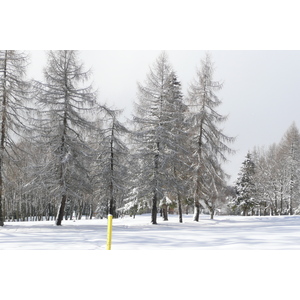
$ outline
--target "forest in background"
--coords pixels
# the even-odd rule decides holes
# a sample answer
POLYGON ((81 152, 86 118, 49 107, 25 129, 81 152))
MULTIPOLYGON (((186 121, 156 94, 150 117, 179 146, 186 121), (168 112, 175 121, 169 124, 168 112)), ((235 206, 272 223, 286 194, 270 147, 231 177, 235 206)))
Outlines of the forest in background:
POLYGON ((251 151, 248 152, 242 165, 235 184, 235 191, 234 195, 228 198, 228 204, 234 213, 245 215, 289 215, 300 214, 300 133, 294 121, 287 130, 279 143, 261 147, 256 147, 251 151))
POLYGON ((234 151, 229 145, 234 142, 234 138, 226 135, 221 127, 228 117, 217 113, 221 102, 216 93, 222 88, 222 83, 214 80, 214 67, 210 54, 206 54, 187 91, 187 97, 183 96, 180 80, 168 59, 167 52, 162 52, 152 66, 144 82, 137 85, 137 95, 133 117, 128 123, 124 124, 119 120, 121 112, 100 103, 96 92, 89 83, 92 75, 79 59, 80 53, 73 50, 47 51, 47 63, 44 67, 44 81, 26 80, 26 68, 29 62, 27 54, 21 51, 1 50, 0 55, 0 213, 0 227, 7 221, 54 220, 56 225, 61 225, 63 219, 81 218, 81 216, 102 218, 110 214, 116 218, 125 214, 134 215, 145 212, 151 213, 151 224, 157 224, 157 216, 159 212, 164 220, 168 220, 168 213, 177 213, 181 223, 183 213, 194 212, 194 221, 199 221, 200 212, 204 210, 213 218, 214 214, 298 214, 300 144, 299 133, 295 125, 291 127, 279 145, 272 145, 269 150, 257 149, 248 154, 234 186, 227 186, 227 176, 222 166, 234 151))

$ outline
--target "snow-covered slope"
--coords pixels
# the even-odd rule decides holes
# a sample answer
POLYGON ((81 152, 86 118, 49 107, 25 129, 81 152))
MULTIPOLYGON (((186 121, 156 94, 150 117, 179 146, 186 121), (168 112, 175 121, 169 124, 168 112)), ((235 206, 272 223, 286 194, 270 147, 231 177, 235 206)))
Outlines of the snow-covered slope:
MULTIPOLYGON (((140 215, 134 219, 128 216, 113 221, 112 250, 246 250, 288 250, 300 249, 300 216, 278 216, 274 217, 266 216, 257 217, 227 216, 215 216, 215 220, 210 220, 207 215, 202 215, 199 222, 193 222, 191 214, 184 216, 184 222, 180 224, 177 215, 170 215, 167 222, 158 217, 159 225, 150 225, 150 215, 140 215)), ((7 222, 4 227, 0 228, 0 249, 7 250, 105 250, 106 244, 107 220, 103 219, 64 221, 62 226, 55 226, 53 221, 27 222, 7 222)))

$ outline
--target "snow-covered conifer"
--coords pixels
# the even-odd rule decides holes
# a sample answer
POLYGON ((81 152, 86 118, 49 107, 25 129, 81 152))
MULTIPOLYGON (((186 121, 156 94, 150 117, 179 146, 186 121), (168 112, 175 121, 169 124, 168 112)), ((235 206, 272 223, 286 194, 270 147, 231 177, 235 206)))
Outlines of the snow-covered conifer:
POLYGON ((294 213, 294 207, 297 207, 300 203, 299 199, 300 195, 300 133, 294 122, 286 132, 281 141, 279 147, 282 154, 283 167, 285 171, 285 180, 286 194, 288 210, 288 214, 291 215, 294 213))
POLYGON ((93 184, 95 188, 94 194, 97 199, 97 213, 101 215, 111 214, 113 217, 117 217, 118 210, 122 205, 122 201, 126 190, 125 185, 127 177, 128 159, 128 148, 125 142, 125 137, 129 132, 127 128, 118 120, 118 111, 110 111, 104 119, 108 119, 102 124, 104 122, 98 122, 98 128, 95 133, 99 136, 94 140, 98 143, 95 148, 95 152, 96 158, 93 164, 93 184))
POLYGON ((246 216, 249 210, 253 208, 256 204, 255 193, 256 192, 254 179, 255 169, 255 165, 252 159, 250 151, 248 152, 244 161, 243 161, 241 169, 239 173, 238 178, 235 185, 236 193, 235 203, 236 207, 240 208, 244 216, 246 216))
POLYGON ((288 129, 281 140, 278 144, 272 144, 266 151, 262 148, 256 148, 253 152, 253 160, 255 164, 255 170, 254 181, 256 189, 257 207, 259 207, 258 214, 272 214, 270 215, 294 214, 296 209, 298 212, 300 192, 300 172, 300 134, 294 122, 288 129))
POLYGON ((29 110, 29 106, 26 106, 26 102, 29 100, 30 86, 29 82, 25 80, 27 63, 28 63, 28 55, 23 52, 12 50, 0 50, 0 100, 1 104, 0 109, 0 121, 1 125, 0 134, 0 226, 4 226, 4 219, 2 205, 3 205, 5 181, 5 171, 7 168, 7 163, 14 160, 8 159, 9 149, 12 150, 17 147, 15 137, 21 137, 23 131, 29 127, 25 124, 28 116, 26 114, 29 110))
POLYGON ((192 152, 193 160, 192 177, 193 185, 192 189, 194 194, 194 207, 195 209, 194 220, 199 222, 200 206, 200 200, 202 199, 208 202, 216 196, 217 196, 219 188, 223 185, 225 176, 221 163, 226 161, 226 154, 234 152, 226 144, 233 142, 234 138, 228 137, 219 126, 223 122, 228 118, 219 114, 216 110, 221 103, 215 92, 219 91, 222 87, 221 83, 217 81, 213 81, 213 77, 214 67, 208 52, 205 57, 201 62, 201 67, 197 72, 196 77, 190 86, 188 92, 188 98, 190 106, 190 145, 192 152))
POLYGON ((60 202, 56 220, 56 225, 61 225, 67 201, 71 198, 82 198, 84 193, 91 193, 91 188, 89 174, 87 167, 86 161, 89 157, 89 150, 83 134, 93 125, 86 115, 95 104, 96 95, 91 85, 84 86, 83 84, 88 80, 91 72, 83 70, 83 64, 78 61, 78 53, 73 50, 60 50, 58 51, 49 51, 46 69, 44 69, 45 83, 36 82, 35 86, 37 90, 36 98, 41 118, 38 123, 40 129, 35 140, 43 150, 47 158, 39 169, 39 179, 48 189, 50 196, 60 202))
POLYGON ((169 138, 170 142, 168 147, 171 154, 168 162, 169 184, 170 190, 168 196, 176 199, 179 218, 179 222, 182 222, 182 198, 186 197, 188 192, 188 174, 190 167, 190 154, 188 142, 188 125, 186 121, 186 116, 188 109, 187 105, 184 103, 181 84, 174 71, 170 77, 170 82, 168 94, 168 101, 169 105, 166 111, 166 120, 170 121, 165 123, 169 131, 169 138))
POLYGON ((170 64, 166 53, 162 52, 153 65, 148 74, 144 85, 138 84, 138 101, 136 108, 134 119, 134 137, 135 153, 139 162, 139 169, 138 173, 139 183, 139 195, 140 199, 151 199, 151 205, 152 209, 151 222, 157 225, 157 209, 158 201, 171 192, 174 192, 174 185, 172 185, 172 179, 174 179, 174 173, 171 167, 175 157, 175 153, 178 146, 174 127, 178 125, 177 114, 179 107, 183 110, 183 104, 181 104, 180 85, 170 64))

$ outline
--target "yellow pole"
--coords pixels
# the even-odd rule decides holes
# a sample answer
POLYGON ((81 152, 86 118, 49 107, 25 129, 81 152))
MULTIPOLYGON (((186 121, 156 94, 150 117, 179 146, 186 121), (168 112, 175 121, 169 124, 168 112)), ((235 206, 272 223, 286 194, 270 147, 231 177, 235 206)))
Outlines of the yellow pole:
POLYGON ((111 250, 112 233, 112 222, 113 216, 109 214, 108 217, 107 233, 107 239, 106 250, 111 250))

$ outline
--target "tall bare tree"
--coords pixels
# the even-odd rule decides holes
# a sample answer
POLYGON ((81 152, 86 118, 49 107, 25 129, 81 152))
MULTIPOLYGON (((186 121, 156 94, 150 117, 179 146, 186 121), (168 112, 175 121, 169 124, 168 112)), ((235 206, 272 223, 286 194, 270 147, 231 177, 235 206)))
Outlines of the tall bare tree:
POLYGON ((168 169, 168 162, 172 157, 170 149, 173 145, 173 139, 171 138, 170 123, 170 116, 172 118, 173 100, 170 96, 170 86, 174 74, 166 53, 162 52, 153 65, 148 74, 144 85, 138 84, 138 101, 134 118, 135 144, 136 153, 140 163, 139 177, 140 181, 138 190, 140 199, 151 199, 151 220, 152 224, 157 224, 158 201, 164 198, 169 188, 168 182, 170 169, 168 169))
POLYGON ((282 153, 282 159, 284 163, 285 176, 286 188, 286 194, 288 206, 288 214, 293 215, 294 211, 294 207, 300 204, 299 200, 300 194, 300 133, 294 122, 288 129, 284 135, 279 145, 280 149, 282 153))
POLYGON ((91 192, 89 173, 86 162, 90 150, 85 140, 83 133, 93 126, 85 113, 90 111, 95 105, 96 94, 93 90, 91 85, 84 86, 83 84, 89 79, 90 72, 84 70, 83 64, 78 61, 78 55, 77 51, 71 50, 60 50, 58 51, 49 51, 46 69, 44 69, 45 83, 36 82, 37 94, 37 104, 41 115, 39 135, 37 137, 37 141, 47 154, 48 159, 40 169, 40 177, 43 183, 48 189, 51 195, 60 202, 56 220, 56 225, 61 225, 64 214, 66 203, 69 198, 78 198, 83 197, 83 194, 91 192))
MULTIPOLYGON (((165 125, 169 133, 169 137, 168 150, 171 154, 166 162, 166 167, 168 170, 169 182, 168 184, 170 188, 168 195, 175 201, 176 200, 179 218, 179 222, 183 223, 182 210, 182 198, 187 195, 188 189, 187 191, 188 186, 186 178, 190 167, 190 155, 188 143, 188 125, 186 121, 186 115, 189 107, 184 103, 181 85, 175 72, 173 72, 170 77, 169 88, 167 94, 168 102, 167 100, 168 105, 165 112, 165 125)), ((167 216, 166 212, 164 215, 167 216)))
POLYGON ((192 174, 194 197, 194 207, 195 209, 194 220, 199 222, 200 206, 201 208, 200 199, 208 201, 216 196, 217 192, 225 178, 225 174, 220 163, 226 161, 226 154, 234 152, 226 144, 233 142, 234 138, 225 135, 219 125, 226 121, 227 117, 219 114, 216 110, 221 103, 221 101, 216 94, 222 87, 221 83, 213 80, 214 67, 209 54, 207 52, 205 57, 201 62, 201 67, 197 72, 194 82, 189 86, 188 97, 190 105, 191 138, 190 142, 190 146, 193 152, 193 169, 192 174), (212 190, 214 195, 211 195, 212 190))
POLYGON ((104 215, 111 214, 115 219, 118 215, 117 211, 122 205, 123 196, 125 192, 125 185, 127 174, 127 169, 128 165, 127 158, 129 154, 127 146, 125 142, 126 136, 129 132, 127 128, 118 120, 119 111, 106 111, 106 117, 98 121, 98 129, 95 131, 96 135, 92 139, 91 144, 97 144, 92 147, 95 149, 95 157, 93 165, 93 184, 95 188, 95 195, 98 200, 96 209, 99 215, 104 215))
POLYGON ((7 167, 7 157, 9 153, 8 149, 13 150, 16 146, 16 137, 22 136, 22 132, 26 129, 26 114, 29 108, 25 105, 28 100, 30 83, 25 80, 26 73, 26 69, 28 62, 28 55, 24 52, 9 50, 0 50, 0 98, 1 96, 0 119, 1 124, 0 133, 0 226, 4 226, 3 205, 5 186, 5 174, 7 167))
POLYGON ((265 151, 263 147, 253 149, 253 157, 256 171, 253 177, 255 185, 257 204, 256 202, 256 207, 260 210, 256 213, 263 214, 279 215, 286 214, 292 215, 300 212, 300 201, 299 203, 300 192, 300 133, 294 122, 287 130, 279 143, 270 145, 265 151))

